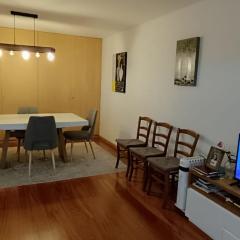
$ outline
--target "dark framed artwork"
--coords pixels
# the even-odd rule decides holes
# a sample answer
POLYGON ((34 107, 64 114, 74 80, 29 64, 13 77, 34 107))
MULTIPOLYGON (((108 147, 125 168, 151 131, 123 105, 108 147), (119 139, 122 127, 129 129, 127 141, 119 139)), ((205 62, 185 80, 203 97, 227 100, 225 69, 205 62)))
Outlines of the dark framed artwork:
POLYGON ((113 82, 113 91, 123 93, 125 93, 126 89, 126 81, 127 63, 127 52, 123 52, 121 53, 117 53, 115 59, 115 78, 113 82))
POLYGON ((220 166, 225 154, 225 152, 224 150, 211 146, 213 147, 211 147, 206 160, 206 166, 210 169, 215 171, 219 171, 220 166))
POLYGON ((200 37, 193 37, 195 38, 191 38, 177 41, 176 59, 175 74, 175 78, 174 83, 175 85, 186 86, 196 86, 197 79, 198 63, 199 56, 200 42, 200 37))

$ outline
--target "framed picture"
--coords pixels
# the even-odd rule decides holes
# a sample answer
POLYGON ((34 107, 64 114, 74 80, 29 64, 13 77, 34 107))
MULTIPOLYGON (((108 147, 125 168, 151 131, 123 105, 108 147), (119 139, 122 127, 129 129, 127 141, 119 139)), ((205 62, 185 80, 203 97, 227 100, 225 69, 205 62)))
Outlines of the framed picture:
POLYGON ((115 56, 114 63, 115 67, 114 72, 113 91, 115 92, 118 92, 125 93, 126 89, 126 80, 127 62, 127 52, 123 52, 121 53, 117 53, 115 56))
POLYGON ((191 38, 177 41, 176 59, 175 74, 175 78, 174 83, 175 85, 186 86, 196 86, 197 77, 198 63, 199 54, 200 42, 200 37, 194 37, 196 38, 191 38))
POLYGON ((224 157, 225 152, 224 150, 211 146, 213 147, 211 147, 206 160, 206 166, 210 169, 216 171, 218 171, 221 165, 221 163, 224 157))

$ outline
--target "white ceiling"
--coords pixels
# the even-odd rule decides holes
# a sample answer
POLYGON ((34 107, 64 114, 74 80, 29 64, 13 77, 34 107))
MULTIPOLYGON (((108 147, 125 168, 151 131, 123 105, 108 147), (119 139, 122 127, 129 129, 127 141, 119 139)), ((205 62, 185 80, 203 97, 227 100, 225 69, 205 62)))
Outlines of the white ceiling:
MULTIPOLYGON (((128 28, 141 23, 194 3, 201 1, 202 0, 0 0, 0 26, 11 27, 13 26, 13 16, 9 15, 11 10, 20 11, 39 14, 39 18, 36 23, 37 30, 70 34, 79 35, 102 37, 109 35, 115 32, 124 30, 128 28)), ((18 17, 16 19, 16 27, 19 28, 33 29, 33 20, 28 18, 18 17)))

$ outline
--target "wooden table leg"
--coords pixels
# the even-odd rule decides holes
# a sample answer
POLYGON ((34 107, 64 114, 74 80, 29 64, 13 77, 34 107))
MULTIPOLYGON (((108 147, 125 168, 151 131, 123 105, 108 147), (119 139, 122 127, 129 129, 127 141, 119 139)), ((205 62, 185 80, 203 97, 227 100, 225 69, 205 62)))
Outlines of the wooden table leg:
POLYGON ((67 156, 66 148, 65 143, 65 142, 62 129, 60 128, 57 129, 58 133, 58 141, 59 139, 58 146, 59 156, 61 157, 64 162, 68 162, 69 160, 67 156))
POLYGON ((3 140, 2 153, 1 157, 0 168, 8 168, 10 167, 10 163, 7 160, 7 158, 8 144, 10 136, 10 132, 11 131, 7 130, 6 129, 4 138, 3 140))

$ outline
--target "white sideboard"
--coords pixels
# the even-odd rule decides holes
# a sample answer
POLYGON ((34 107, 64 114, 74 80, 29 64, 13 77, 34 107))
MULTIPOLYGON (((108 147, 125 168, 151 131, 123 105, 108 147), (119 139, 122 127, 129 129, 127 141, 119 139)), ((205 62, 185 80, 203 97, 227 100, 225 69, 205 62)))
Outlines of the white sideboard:
POLYGON ((187 198, 185 215, 189 218, 189 220, 197 226, 214 240, 240 240, 240 217, 234 214, 216 203, 190 187, 188 190, 187 198))

